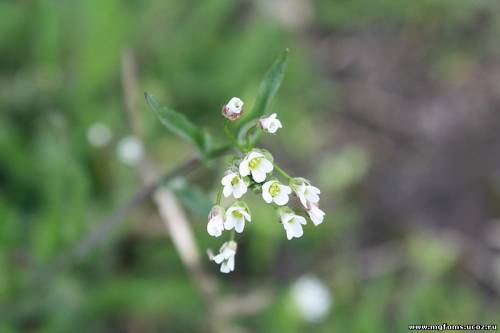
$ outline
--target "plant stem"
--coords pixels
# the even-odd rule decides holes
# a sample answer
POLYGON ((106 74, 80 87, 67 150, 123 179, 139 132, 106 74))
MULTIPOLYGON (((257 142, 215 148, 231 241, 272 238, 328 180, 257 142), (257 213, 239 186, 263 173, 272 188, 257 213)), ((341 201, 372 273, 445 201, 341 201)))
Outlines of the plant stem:
POLYGON ((220 205, 221 201, 222 189, 222 185, 220 185, 218 190, 217 195, 216 204, 219 205, 220 205))
POLYGON ((292 178, 291 176, 282 169, 275 163, 273 161, 273 164, 276 170, 282 175, 289 180, 292 178))
POLYGON ((229 129, 227 123, 224 126, 224 131, 226 135, 233 145, 239 149, 241 151, 245 151, 245 148, 240 145, 235 137, 229 129))
POLYGON ((245 144, 249 150, 252 148, 251 138, 252 130, 253 132, 256 128, 257 130, 257 123, 256 123, 248 129, 245 135, 245 144))
POLYGON ((235 229, 231 230, 230 237, 230 241, 234 241, 235 237, 235 230, 233 230, 235 229))

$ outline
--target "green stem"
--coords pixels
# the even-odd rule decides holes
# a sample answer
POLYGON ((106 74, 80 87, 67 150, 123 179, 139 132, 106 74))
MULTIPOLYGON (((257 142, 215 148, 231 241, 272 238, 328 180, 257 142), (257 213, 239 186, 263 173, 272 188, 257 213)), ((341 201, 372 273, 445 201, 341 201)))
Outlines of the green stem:
POLYGON ((218 190, 217 195, 216 204, 219 205, 221 204, 222 192, 222 187, 223 189, 222 185, 220 185, 218 190))
POLYGON ((245 137, 245 145, 246 145, 248 149, 250 149, 252 148, 251 137, 252 131, 255 131, 257 128, 257 123, 255 124, 247 130, 245 137))
POLYGON ((230 237, 230 241, 234 241, 235 237, 235 230, 233 230, 235 229, 231 230, 230 237))
POLYGON ((273 161, 273 164, 276 170, 282 175, 289 180, 293 178, 292 177, 282 169, 275 163, 273 161))
POLYGON ((226 135, 233 145, 239 149, 240 151, 244 151, 245 149, 245 148, 241 146, 238 142, 236 138, 233 134, 228 127, 227 122, 224 126, 224 131, 226 135))

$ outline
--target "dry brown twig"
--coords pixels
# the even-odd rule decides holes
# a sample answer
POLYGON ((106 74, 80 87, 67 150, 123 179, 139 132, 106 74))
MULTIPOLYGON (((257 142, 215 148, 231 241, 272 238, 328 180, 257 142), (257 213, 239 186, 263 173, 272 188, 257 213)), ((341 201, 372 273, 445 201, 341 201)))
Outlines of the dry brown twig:
MULTIPOLYGON (((266 290, 257 290, 247 295, 239 296, 218 297, 216 282, 204 269, 200 257, 198 248, 193 231, 184 211, 173 194, 166 187, 156 186, 151 191, 152 197, 157 207, 160 216, 184 265, 188 271, 204 302, 209 322, 208 329, 215 332, 229 332, 234 330, 228 320, 237 315, 253 314, 258 312, 269 303, 271 293, 266 290)), ((136 67, 132 51, 127 49, 122 52, 122 84, 127 115, 132 134, 142 142, 142 130, 138 113, 138 91, 136 67)), ((146 187, 150 187, 159 178, 151 161, 145 153, 143 158, 139 165, 139 173, 142 181, 146 187)), ((198 158, 187 165, 200 164, 198 158)))

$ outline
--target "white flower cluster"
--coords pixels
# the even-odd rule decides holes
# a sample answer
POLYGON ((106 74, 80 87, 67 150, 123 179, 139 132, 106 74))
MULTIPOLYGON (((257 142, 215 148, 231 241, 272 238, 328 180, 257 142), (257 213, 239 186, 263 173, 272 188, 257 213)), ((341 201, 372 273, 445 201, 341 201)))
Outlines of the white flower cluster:
MULTIPOLYGON (((211 257, 217 264, 221 264, 220 271, 226 273, 233 271, 237 245, 234 239, 234 232, 242 234, 246 222, 251 222, 251 213, 246 203, 240 199, 246 194, 249 189, 256 193, 260 194, 265 202, 275 206, 286 234, 287 239, 300 238, 303 234, 303 227, 307 222, 303 216, 297 214, 290 208, 286 206, 289 202, 290 197, 293 193, 299 199, 300 203, 314 225, 322 224, 325 213, 319 208, 320 192, 318 188, 311 185, 309 181, 303 178, 293 178, 289 176, 275 164, 272 156, 268 151, 261 149, 251 149, 238 158, 225 173, 221 181, 221 190, 225 198, 232 196, 237 200, 226 208, 220 206, 219 197, 217 204, 212 208, 208 218, 207 230, 210 235, 216 237, 220 237, 225 229, 233 231, 229 242, 224 243, 217 255, 211 257), (283 184, 272 175, 275 170, 288 180, 288 185, 283 184)), ((261 118, 256 125, 265 132, 275 134, 282 126, 275 113, 269 116, 261 118)), ((234 120, 236 113, 239 117, 242 110, 243 102, 239 98, 233 97, 223 109, 223 114, 229 119, 234 120)))

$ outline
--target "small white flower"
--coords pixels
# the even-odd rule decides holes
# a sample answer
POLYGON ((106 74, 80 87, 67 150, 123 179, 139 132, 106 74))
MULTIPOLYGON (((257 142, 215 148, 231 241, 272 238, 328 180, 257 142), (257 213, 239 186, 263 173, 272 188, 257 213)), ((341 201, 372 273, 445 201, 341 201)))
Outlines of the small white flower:
POLYGON ((294 212, 287 208, 280 210, 280 215, 281 221, 286 232, 287 238, 289 241, 293 238, 300 238, 303 234, 303 230, 302 225, 305 225, 307 223, 305 218, 299 215, 296 215, 294 212))
POLYGON ((237 97, 232 97, 227 104, 223 106, 222 111, 223 116, 231 120, 236 120, 242 113, 244 104, 242 100, 237 97))
POLYGON ((112 133, 110 129, 105 123, 98 122, 91 125, 88 129, 87 134, 87 138, 90 144, 97 147, 102 147, 108 144, 112 137, 112 133))
POLYGON ((240 201, 235 203, 230 207, 226 210, 225 217, 224 226, 226 230, 230 230, 234 228, 236 232, 241 233, 244 231, 245 221, 251 221, 251 216, 248 208, 245 203, 240 201))
POLYGON ((304 319, 310 322, 320 322, 326 318, 333 302, 333 298, 329 289, 323 282, 313 275, 307 275, 300 278, 293 284, 292 290, 292 298, 297 306, 304 319))
POLYGON ((262 197, 266 203, 270 203, 274 202, 276 204, 280 206, 286 205, 289 200, 289 196, 292 191, 290 187, 285 185, 280 184, 278 180, 272 180, 265 183, 262 187, 262 197))
POLYGON ((207 231, 210 235, 215 237, 219 237, 224 229, 224 208, 218 205, 215 205, 211 210, 208 217, 207 231))
POLYGON ((266 178, 266 174, 272 172, 273 168, 273 164, 260 152, 253 151, 248 153, 242 161, 239 166, 239 171, 242 178, 251 174, 253 179, 258 183, 263 182, 266 178))
POLYGON ((283 127, 279 119, 277 119, 277 115, 278 114, 274 113, 267 117, 263 117, 259 119, 259 123, 263 130, 268 133, 274 134, 278 131, 277 130, 283 127))
POLYGON ((136 165, 143 159, 144 151, 143 146, 141 142, 136 136, 130 135, 120 140, 117 147, 117 153, 121 161, 126 164, 132 166, 136 165))
POLYGON ((247 186, 245 182, 241 176, 237 172, 230 171, 222 178, 221 183, 224 187, 223 189, 223 193, 226 198, 232 194, 237 199, 242 197, 247 191, 247 186))
POLYGON ((322 223, 324 219, 325 212, 324 212, 319 208, 317 204, 311 203, 308 206, 307 211, 307 212, 310 218, 316 226, 322 223))
POLYGON ((297 195, 301 202, 303 206, 307 209, 309 203, 316 204, 318 203, 320 199, 319 195, 321 191, 316 187, 312 186, 306 179, 302 178, 293 178, 290 183, 292 188, 297 195))
POLYGON ((235 256, 237 248, 237 243, 233 241, 225 242, 220 249, 218 254, 211 259, 217 263, 217 264, 221 264, 220 271, 224 273, 228 273, 234 271, 235 261, 235 256))

